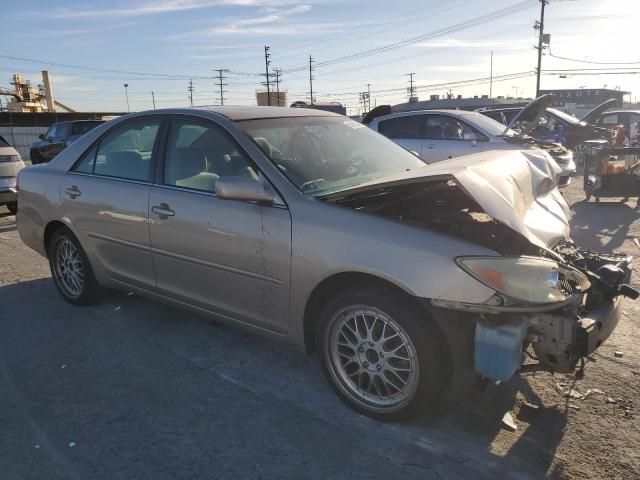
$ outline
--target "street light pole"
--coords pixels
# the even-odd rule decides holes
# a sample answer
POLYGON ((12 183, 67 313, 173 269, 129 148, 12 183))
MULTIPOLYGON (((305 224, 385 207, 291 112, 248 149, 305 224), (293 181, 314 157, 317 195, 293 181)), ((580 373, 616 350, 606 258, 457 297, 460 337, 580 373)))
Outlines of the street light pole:
POLYGON ((127 87, 128 89, 128 83, 124 83, 123 85, 124 85, 126 99, 127 105, 127 110, 128 114, 130 112, 130 108, 128 96, 128 92, 127 87))

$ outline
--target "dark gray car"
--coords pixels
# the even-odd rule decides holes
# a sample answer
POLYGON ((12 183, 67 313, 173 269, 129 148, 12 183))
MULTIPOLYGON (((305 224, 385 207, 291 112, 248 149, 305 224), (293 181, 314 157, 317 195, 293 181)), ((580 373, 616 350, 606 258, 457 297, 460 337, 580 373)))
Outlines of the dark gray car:
POLYGON ((68 121, 55 123, 48 129, 46 133, 39 136, 40 140, 32 144, 30 150, 30 156, 32 164, 44 163, 48 162, 81 136, 104 122, 100 120, 80 120, 76 121, 68 121))

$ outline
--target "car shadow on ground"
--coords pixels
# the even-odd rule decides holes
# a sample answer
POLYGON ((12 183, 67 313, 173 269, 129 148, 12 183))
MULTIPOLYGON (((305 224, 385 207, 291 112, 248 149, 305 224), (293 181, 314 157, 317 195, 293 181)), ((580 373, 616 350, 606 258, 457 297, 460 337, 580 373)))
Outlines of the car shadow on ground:
POLYGON ((620 200, 603 200, 599 203, 583 201, 574 203, 571 208, 576 212, 571 222, 572 236, 576 244, 582 247, 597 250, 611 251, 620 248, 626 240, 632 240, 633 236, 629 234, 629 228, 637 219, 640 212, 635 206, 635 200, 624 202, 620 200), (605 237, 609 239, 604 241, 605 237))
MULTIPOLYGON (((190 364, 198 372, 204 370, 209 376, 201 398, 189 391, 172 393, 185 396, 174 400, 177 404, 192 405, 194 409, 208 409, 217 390, 224 391, 231 385, 241 387, 248 398, 256 398, 264 407, 266 416, 275 407, 290 409, 292 417, 300 415, 312 422, 323 422, 346 437, 356 435, 365 451, 378 450, 403 465, 418 466, 422 478, 492 478, 499 474, 504 478, 539 477, 546 475, 562 436, 567 414, 555 408, 543 409, 533 414, 513 407, 523 399, 540 405, 541 401, 530 388, 526 377, 518 376, 506 384, 487 387, 484 392, 473 392, 464 400, 449 398, 419 419, 402 423, 381 423, 355 413, 339 401, 324 379, 316 360, 276 342, 212 320, 125 293, 109 292, 99 304, 89 307, 73 307, 61 299, 49 278, 0 286, 0 303, 9 307, 21 322, 12 324, 16 335, 24 336, 24 322, 41 323, 43 313, 53 325, 47 327, 53 335, 60 331, 84 355, 89 355, 102 344, 118 346, 123 334, 127 340, 110 352, 105 364, 96 366, 90 377, 100 381, 119 374, 109 370, 111 359, 139 355, 131 350, 144 351, 151 345, 162 347, 169 362, 190 364), (502 415, 511 409, 521 426, 517 432, 507 432, 501 428, 502 415), (499 439, 505 434, 510 447, 501 449, 499 439)), ((156 380, 145 375, 134 380, 129 390, 131 399, 122 398, 118 401, 154 402, 154 398, 145 398, 145 393, 156 380)), ((155 419, 161 424, 170 424, 178 442, 190 437, 193 425, 181 424, 168 416, 155 419)), ((98 419, 103 403, 81 405, 89 417, 93 409, 98 419)), ((212 416, 224 423, 226 405, 218 405, 212 416)), ((25 372, 6 372, 18 386, 25 372)), ((147 360, 135 357, 144 371, 147 360)), ((61 342, 52 336, 44 342, 61 342)), ((54 404, 64 399, 48 398, 54 404)), ((11 326, 1 325, 0 331, 5 331, 11 326)), ((27 372, 35 366, 25 365, 27 372)))

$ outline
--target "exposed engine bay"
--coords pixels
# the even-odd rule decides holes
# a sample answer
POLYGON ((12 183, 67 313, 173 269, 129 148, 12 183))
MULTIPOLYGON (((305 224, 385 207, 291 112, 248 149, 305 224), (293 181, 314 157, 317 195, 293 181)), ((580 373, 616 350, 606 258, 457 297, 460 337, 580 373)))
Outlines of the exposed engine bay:
POLYGON ((336 200, 338 204, 364 212, 379 215, 414 226, 438 231, 479 244, 505 255, 538 255, 541 251, 516 232, 486 214, 477 202, 472 199, 457 183, 455 179, 450 178, 436 181, 410 184, 399 187, 382 188, 357 195, 350 196, 336 200))

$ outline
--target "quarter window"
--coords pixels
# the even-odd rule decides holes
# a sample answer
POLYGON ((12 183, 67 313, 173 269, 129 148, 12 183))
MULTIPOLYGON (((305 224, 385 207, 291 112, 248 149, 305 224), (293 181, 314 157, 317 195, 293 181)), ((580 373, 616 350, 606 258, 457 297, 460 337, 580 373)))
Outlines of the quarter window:
POLYGON ((181 119, 172 121, 167 144, 164 171, 164 184, 208 192, 214 192, 217 179, 226 176, 243 176, 258 179, 257 170, 252 163, 238 148, 234 140, 221 127, 196 120, 181 119))

